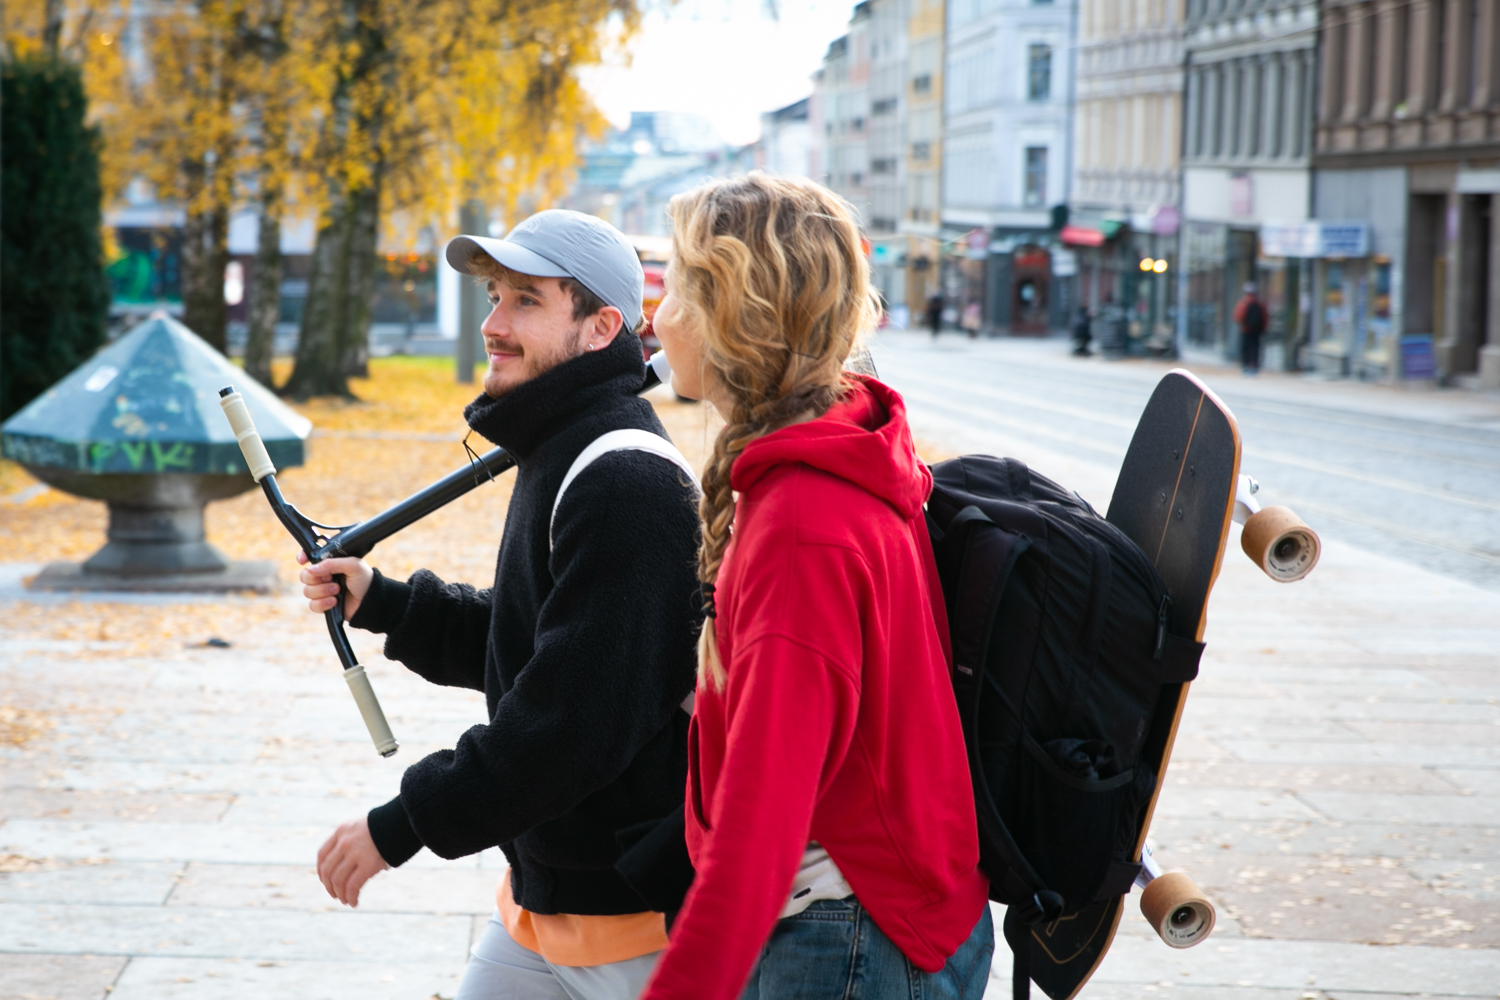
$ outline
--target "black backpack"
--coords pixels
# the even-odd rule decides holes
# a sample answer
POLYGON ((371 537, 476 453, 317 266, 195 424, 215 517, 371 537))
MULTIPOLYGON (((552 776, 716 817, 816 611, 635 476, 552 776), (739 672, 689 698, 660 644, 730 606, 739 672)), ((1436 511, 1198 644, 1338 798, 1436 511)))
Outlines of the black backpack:
POLYGON ((974 782, 982 867, 991 880, 990 898, 1007 905, 1006 934, 1017 957, 1016 988, 1019 995, 1028 978, 1019 936, 1032 927, 1129 891, 1142 866, 1132 858, 1141 812, 1151 799, 1161 747, 1147 747, 1162 686, 1194 679, 1203 645, 1168 633, 1170 601, 1152 563, 1136 545, 1077 496, 1013 459, 967 456, 936 464, 927 517, 948 612, 955 664, 954 683, 974 782))

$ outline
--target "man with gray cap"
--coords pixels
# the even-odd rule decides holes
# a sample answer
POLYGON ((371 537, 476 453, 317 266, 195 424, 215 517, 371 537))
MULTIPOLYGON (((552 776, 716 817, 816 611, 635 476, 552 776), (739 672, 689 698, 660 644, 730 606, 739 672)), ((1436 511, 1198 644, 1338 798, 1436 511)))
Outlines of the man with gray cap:
POLYGON ((423 847, 449 859, 500 846, 510 866, 497 891, 497 911, 474 948, 458 996, 602 1000, 637 996, 666 940, 663 919, 615 870, 622 830, 650 825, 683 805, 688 715, 679 707, 694 686, 698 629, 696 485, 649 404, 636 396, 645 378, 640 340, 643 276, 636 254, 620 233, 598 219, 575 212, 545 210, 517 226, 505 239, 459 236, 445 250, 450 265, 485 281, 493 308, 481 327, 489 363, 482 395, 464 410, 471 428, 516 456, 518 465, 492 589, 445 583, 424 569, 402 584, 354 559, 331 559, 302 570, 304 591, 316 613, 334 606, 337 573, 345 577, 344 613, 353 626, 387 634, 385 653, 434 683, 485 691, 490 721, 463 732, 454 748, 429 755, 405 771, 399 796, 339 828, 319 852, 318 872, 330 895, 352 906, 371 875, 406 862, 423 847))

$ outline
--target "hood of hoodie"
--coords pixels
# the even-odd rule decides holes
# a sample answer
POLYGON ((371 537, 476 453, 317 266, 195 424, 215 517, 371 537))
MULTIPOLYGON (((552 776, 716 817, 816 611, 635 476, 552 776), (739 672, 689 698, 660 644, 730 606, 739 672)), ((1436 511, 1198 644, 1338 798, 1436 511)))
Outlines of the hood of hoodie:
POLYGON ((918 515, 932 488, 932 474, 917 456, 902 397, 887 385, 867 376, 850 375, 851 388, 846 397, 817 419, 777 430, 750 443, 732 465, 731 486, 742 493, 777 466, 802 463, 848 481, 887 501, 907 518, 918 515))

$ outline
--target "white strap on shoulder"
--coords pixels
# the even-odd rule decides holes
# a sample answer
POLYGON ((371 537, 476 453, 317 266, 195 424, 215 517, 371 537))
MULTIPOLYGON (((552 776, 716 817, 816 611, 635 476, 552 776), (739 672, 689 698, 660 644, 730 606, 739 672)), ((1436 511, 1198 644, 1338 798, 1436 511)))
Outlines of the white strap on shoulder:
POLYGON ((553 526, 562 500, 569 486, 588 466, 603 455, 617 451, 631 450, 648 452, 674 463, 686 474, 697 491, 698 481, 695 471, 685 457, 666 439, 654 433, 639 429, 620 429, 603 434, 586 447, 577 457, 568 470, 556 494, 549 524, 549 548, 551 544, 553 526))

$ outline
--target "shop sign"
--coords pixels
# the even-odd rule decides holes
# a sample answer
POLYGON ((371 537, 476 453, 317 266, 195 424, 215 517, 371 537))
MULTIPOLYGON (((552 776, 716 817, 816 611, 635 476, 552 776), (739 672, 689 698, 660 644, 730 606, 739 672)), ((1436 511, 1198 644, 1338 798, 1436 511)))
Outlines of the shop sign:
POLYGON ((1252 178, 1247 174, 1242 173, 1232 175, 1229 180, 1229 193, 1230 215, 1238 217, 1244 217, 1252 215, 1254 206, 1252 178))
POLYGON ((1186 228, 1187 255, 1193 270, 1204 270, 1206 266, 1222 266, 1225 261, 1227 248, 1227 227, 1219 224, 1189 221, 1186 228))
POLYGON ((1405 336, 1401 338, 1401 354, 1402 376, 1407 379, 1433 379, 1437 376, 1431 335, 1423 334, 1405 336))
POLYGON ((1180 214, 1175 205, 1164 205, 1156 208, 1151 216, 1150 225, 1151 232, 1157 235, 1169 236, 1176 233, 1180 224, 1180 214))
POLYGON ((1260 253, 1267 257, 1322 258, 1332 257, 1347 258, 1368 256, 1369 250, 1369 228, 1366 223, 1356 222, 1314 220, 1303 223, 1289 224, 1269 223, 1262 225, 1260 232, 1260 253))
POLYGON ((1059 248, 1051 252, 1052 275, 1059 277, 1064 277, 1076 275, 1078 270, 1076 253, 1070 250, 1059 248))
POLYGON ((987 231, 981 228, 973 228, 965 238, 967 250, 967 257, 971 259, 983 259, 988 256, 989 238, 987 231))

